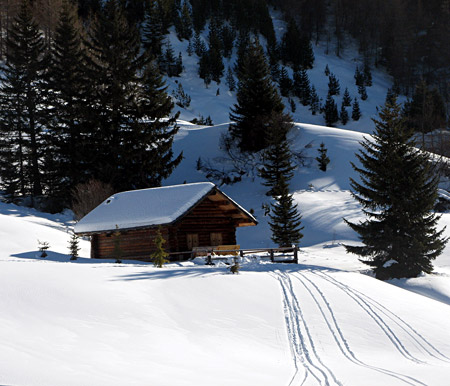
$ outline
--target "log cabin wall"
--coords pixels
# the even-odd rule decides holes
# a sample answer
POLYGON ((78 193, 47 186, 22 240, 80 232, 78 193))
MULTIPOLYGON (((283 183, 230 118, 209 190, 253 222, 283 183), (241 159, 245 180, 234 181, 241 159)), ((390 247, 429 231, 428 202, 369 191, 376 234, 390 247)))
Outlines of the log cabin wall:
POLYGON ((223 244, 224 245, 232 245, 236 244, 236 227, 234 219, 230 215, 230 213, 220 207, 220 203, 212 201, 207 197, 184 217, 180 221, 176 226, 171 227, 170 232, 170 239, 171 251, 187 251, 192 250, 192 235, 197 235, 197 241, 198 245, 193 246, 207 246, 223 244), (220 233, 220 240, 216 237, 220 233))
MULTIPOLYGON (((146 229, 122 231, 120 235, 120 248, 122 252, 122 258, 125 259, 150 260, 150 256, 154 251, 156 247, 154 241, 155 235, 156 237, 157 228, 149 228, 151 229, 146 229)), ((111 233, 102 233, 91 236, 91 257, 98 258, 114 258, 114 235, 111 233)), ((161 230, 162 235, 165 240, 169 240, 169 234, 168 227, 162 227, 161 230)), ((169 248, 166 242, 164 246, 168 250, 169 248)))

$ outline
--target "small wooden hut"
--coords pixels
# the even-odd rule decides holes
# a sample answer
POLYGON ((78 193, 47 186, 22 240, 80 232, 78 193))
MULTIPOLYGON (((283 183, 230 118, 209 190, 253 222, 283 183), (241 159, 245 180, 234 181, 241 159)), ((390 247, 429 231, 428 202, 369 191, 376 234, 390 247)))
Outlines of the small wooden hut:
POLYGON ((74 230, 77 235, 88 235, 91 239, 91 258, 113 258, 115 248, 119 242, 122 259, 149 260, 151 254, 155 249, 154 239, 159 226, 166 242, 164 246, 169 253, 174 253, 171 259, 187 258, 191 254, 179 255, 173 252, 187 252, 196 247, 227 245, 236 244, 236 228, 256 225, 257 221, 253 216, 210 182, 204 182, 122 192, 115 194, 107 199, 78 222, 74 230))

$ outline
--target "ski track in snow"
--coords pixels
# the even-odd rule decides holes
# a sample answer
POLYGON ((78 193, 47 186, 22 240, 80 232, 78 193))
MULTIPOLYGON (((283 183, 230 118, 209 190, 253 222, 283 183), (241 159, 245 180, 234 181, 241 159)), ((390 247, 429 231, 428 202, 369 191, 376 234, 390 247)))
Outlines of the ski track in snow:
POLYGON ((442 353, 422 336, 422 335, 409 324, 397 315, 381 304, 367 295, 337 280, 327 273, 321 272, 309 272, 329 282, 344 292, 351 298, 368 314, 373 318, 382 330, 386 333, 393 344, 402 354, 407 359, 420 363, 426 363, 426 361, 415 357, 406 349, 407 342, 402 343, 393 330, 397 329, 406 334, 411 344, 421 350, 424 354, 437 360, 449 363, 450 359, 446 355, 442 353), (387 319, 383 319, 380 314, 384 315, 387 319))
POLYGON ((331 306, 326 297, 317 284, 307 277, 304 273, 299 272, 291 275, 298 280, 310 295, 317 306, 339 350, 346 359, 357 365, 389 376, 410 385, 426 385, 413 377, 412 377, 389 370, 368 364, 359 359, 351 349, 348 342, 344 336, 342 330, 339 325, 331 306))
POLYGON ((295 373, 290 381, 289 386, 302 385, 309 381, 309 377, 315 378, 318 384, 329 386, 334 385, 342 386, 342 383, 337 379, 335 375, 322 361, 316 350, 315 344, 306 322, 301 308, 293 287, 292 282, 288 274, 276 270, 273 274, 280 284, 282 293, 285 318, 292 354, 294 358, 295 373), (302 377, 301 370, 303 366, 305 372, 302 377))

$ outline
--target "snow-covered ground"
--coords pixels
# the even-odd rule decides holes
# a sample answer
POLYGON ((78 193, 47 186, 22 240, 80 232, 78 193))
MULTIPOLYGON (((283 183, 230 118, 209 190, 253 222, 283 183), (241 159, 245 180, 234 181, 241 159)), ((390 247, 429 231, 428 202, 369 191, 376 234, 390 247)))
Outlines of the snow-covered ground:
MULTIPOLYGON (((230 275, 227 265, 206 266, 200 261, 169 264, 159 270, 150 264, 133 261, 119 263, 89 259, 89 242, 81 241, 81 259, 69 261, 68 251, 70 215, 47 215, 26 208, 0 203, 0 384, 17 386, 144 385, 292 386, 301 385, 447 385, 450 374, 450 246, 435 262, 435 274, 412 279, 384 282, 374 279, 356 256, 346 254, 342 243, 357 243, 357 237, 343 222, 343 217, 355 221, 362 219, 360 208, 349 192, 349 177, 357 178, 351 166, 362 137, 374 129, 370 119, 382 103, 391 80, 380 71, 374 71, 374 86, 368 89, 369 99, 360 103, 364 118, 341 129, 324 127, 323 117, 310 115, 306 108, 298 105, 294 118, 298 122, 291 136, 293 148, 304 155, 304 165, 296 171, 290 186, 303 217, 304 233, 298 265, 271 263, 264 258, 249 257, 242 261, 240 275, 230 275), (326 173, 319 171, 315 159, 320 142, 325 143, 331 162, 326 173), (37 250, 38 240, 50 242, 48 257, 42 258, 37 250)), ((174 144, 175 154, 183 150, 184 160, 164 185, 205 181, 205 175, 195 169, 198 156, 216 165, 225 165, 219 146, 221 134, 227 131, 229 106, 235 102, 235 94, 227 92, 224 83, 206 88, 195 74, 197 58, 184 56, 185 72, 180 80, 192 99, 192 108, 180 112, 185 122, 199 115, 211 116, 216 126, 202 127, 183 122, 174 144)), ((236 184, 220 188, 248 210, 253 209, 259 225, 237 230, 238 243, 245 248, 273 246, 262 203, 270 203, 259 178, 251 175, 236 184)), ((355 51, 345 51, 340 59, 327 54, 324 46, 316 46, 315 51, 317 66, 307 72, 322 98, 326 96, 328 78, 323 73, 326 63, 341 82, 342 92, 347 84, 352 96, 356 95, 353 79, 355 67, 360 61, 355 51)), ((175 53, 186 48, 187 42, 179 42, 172 36, 175 53)), ((443 214, 439 227, 450 225, 450 214, 443 214)), ((276 16, 274 20, 278 35, 284 29, 276 16)), ((176 88, 175 79, 169 79, 169 89, 176 88)))
MULTIPOLYGON (((358 238, 343 224, 342 217, 358 220, 361 211, 349 193, 348 176, 353 174, 350 164, 363 133, 299 123, 294 134, 294 145, 305 150, 306 166, 299 169, 292 184, 305 226, 299 265, 271 263, 264 259, 246 257, 239 275, 230 274, 227 265, 206 266, 200 261, 170 264, 159 270, 150 264, 132 261, 121 264, 89 259, 89 242, 82 241, 81 259, 69 262, 68 249, 70 216, 48 215, 14 205, 0 204, 0 232, 2 243, 0 259, 0 384, 36 386, 59 385, 271 385, 447 385, 450 374, 450 278, 450 248, 436 262, 436 274, 385 283, 371 277, 355 256, 346 254, 341 242, 355 242, 358 238), (313 158, 321 141, 326 143, 331 161, 328 172, 319 171, 313 158), (50 242, 49 256, 42 260, 37 249, 37 240, 50 242)), ((216 127, 181 129, 174 147, 184 150, 185 160, 166 184, 201 181, 205 177, 194 168, 199 152, 206 157, 218 157, 217 142, 226 125, 216 127)), ((261 224, 238 231, 238 242, 245 247, 271 246, 270 233, 260 205, 268 199, 258 179, 245 178, 241 183, 221 188, 248 209, 253 208, 261 224)), ((444 213, 440 225, 450 222, 450 215, 444 213)))

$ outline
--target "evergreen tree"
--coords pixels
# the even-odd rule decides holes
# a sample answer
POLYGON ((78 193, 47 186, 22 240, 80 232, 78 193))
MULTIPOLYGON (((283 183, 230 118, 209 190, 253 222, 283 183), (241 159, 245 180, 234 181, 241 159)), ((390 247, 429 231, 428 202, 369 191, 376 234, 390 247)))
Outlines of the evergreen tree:
POLYGON ((143 46, 147 51, 150 57, 154 59, 159 58, 162 54, 162 50, 164 35, 163 30, 162 15, 161 15, 157 0, 149 0, 149 4, 147 8, 147 14, 144 22, 143 31, 143 46))
POLYGON ((318 148, 319 156, 315 158, 318 161, 319 167, 320 170, 326 172, 327 168, 327 166, 330 162, 330 160, 328 156, 327 155, 327 149, 325 148, 325 144, 322 142, 320 145, 319 150, 318 148))
POLYGON ((235 33, 234 29, 230 26, 226 25, 223 25, 221 33, 222 49, 224 57, 229 58, 230 58, 233 50, 235 37, 235 33))
POLYGON ((442 251, 447 241, 442 236, 443 230, 437 232, 436 227, 439 217, 432 212, 437 195, 438 176, 433 174, 431 163, 428 156, 414 147, 411 130, 407 129, 400 115, 400 105, 395 101, 385 105, 379 113, 380 120, 374 120, 376 130, 372 141, 365 139, 362 143, 363 149, 357 156, 362 166, 352 166, 361 176, 361 183, 351 179, 352 193, 356 200, 362 205, 367 220, 359 223, 346 222, 358 233, 364 246, 346 246, 347 251, 359 255, 362 261, 372 267, 377 278, 384 280, 392 278, 415 277, 422 272, 429 273, 433 270, 432 262, 442 251))
POLYGON ((77 259, 79 256, 79 252, 81 248, 80 249, 79 242, 79 237, 74 233, 73 232, 71 238, 69 242, 70 260, 77 260, 77 259))
POLYGON ((355 76, 354 74, 355 82, 356 86, 363 86, 364 84, 364 74, 360 72, 358 65, 355 70, 355 76))
POLYGON ((193 33, 193 27, 190 9, 186 0, 181 9, 180 13, 177 12, 177 16, 175 25, 177 36, 180 40, 188 40, 192 37, 193 33))
POLYGON ((327 126, 331 126, 339 120, 337 105, 331 95, 328 95, 324 108, 324 115, 325 121, 327 126))
POLYGON ((403 114, 409 125, 411 127, 417 132, 421 133, 424 135, 437 129, 444 128, 446 125, 446 112, 445 105, 439 93, 436 89, 429 89, 425 81, 423 80, 417 84, 412 99, 405 104, 403 114))
POLYGON ((325 68, 324 72, 327 77, 330 75, 330 70, 328 64, 327 64, 325 68))
POLYGON ((158 227, 154 241, 156 248, 155 252, 152 253, 151 258, 155 266, 155 267, 162 268, 162 266, 166 263, 170 261, 166 259, 169 255, 165 250, 164 251, 163 245, 166 241, 163 237, 161 232, 161 228, 159 227, 158 227))
POLYGON ((230 91, 233 92, 236 88, 236 82, 234 78, 233 72, 230 66, 228 68, 226 76, 226 83, 230 91))
POLYGON ((44 42, 41 34, 32 16, 32 11, 28 0, 23 0, 19 11, 8 32, 6 63, 1 67, 0 110, 0 130, 2 130, 0 142, 0 164, 1 188, 5 190, 11 199, 21 195, 29 195, 33 198, 43 194, 42 173, 40 163, 43 151, 42 136, 42 127, 47 121, 46 113, 42 105, 45 97, 43 84, 45 64, 44 59, 44 42))
POLYGON ((195 54, 200 58, 202 57, 207 50, 206 45, 202 39, 201 38, 199 33, 196 33, 194 38, 194 42, 193 45, 195 54))
POLYGON ((262 184, 270 188, 266 195, 276 196, 280 195, 282 188, 280 184, 289 182, 293 177, 296 166, 292 164, 292 156, 286 136, 293 126, 291 122, 284 121, 285 117, 283 114, 273 114, 266 124, 266 137, 269 145, 264 152, 264 166, 259 171, 259 175, 266 181, 262 184))
POLYGON ((366 90, 366 88, 364 84, 358 86, 358 92, 360 95, 362 101, 367 100, 368 96, 366 90))
POLYGON ((320 100, 315 88, 314 84, 311 88, 310 105, 310 110, 312 114, 313 115, 314 115, 321 110, 320 100))
POLYGON ((61 207, 70 204, 71 191, 74 186, 86 179, 89 172, 86 168, 93 150, 86 141, 89 131, 86 122, 89 115, 89 106, 87 106, 91 92, 88 79, 86 75, 85 54, 82 48, 81 36, 77 26, 77 17, 74 9, 66 2, 62 6, 51 52, 51 61, 46 78, 46 86, 48 97, 47 111, 51 119, 45 132, 46 151, 43 157, 43 161, 45 169, 44 180, 47 187, 47 195, 58 201, 61 207))
MULTIPOLYGON (((271 75, 261 45, 256 41, 249 46, 247 54, 243 62, 241 71, 239 74, 239 87, 237 93, 237 102, 231 110, 230 118, 234 123, 230 125, 229 130, 231 137, 236 140, 241 151, 258 151, 263 149, 268 146, 263 122, 274 113, 282 114, 284 109, 280 96, 271 81, 271 75)), ((286 116, 286 120, 290 122, 290 117, 286 116)))
POLYGON ((342 103, 339 115, 340 117, 340 119, 343 125, 347 125, 346 124, 349 120, 349 116, 345 106, 344 107, 344 103, 342 103))
POLYGON ((328 95, 332 96, 335 95, 339 95, 340 93, 340 85, 338 80, 335 75, 331 73, 329 76, 328 89, 328 95))
POLYGON ((355 96, 354 101, 352 107, 352 118, 354 121, 358 121, 361 117, 362 114, 361 113, 358 101, 356 97, 355 96))
POLYGON ((350 107, 352 101, 347 87, 346 86, 343 96, 342 105, 345 107, 350 107))
POLYGON ((181 154, 175 160, 171 149, 173 138, 178 129, 174 124, 176 116, 167 120, 174 105, 166 92, 166 88, 154 62, 150 61, 148 55, 140 50, 139 33, 135 27, 129 25, 115 0, 109 0, 105 5, 102 13, 90 32, 88 44, 91 54, 89 80, 95 87, 94 104, 96 115, 94 123, 95 127, 89 139, 95 151, 95 158, 92 163, 94 169, 92 173, 94 177, 102 181, 111 183, 116 191, 156 186, 160 184, 162 178, 166 178, 180 161, 181 154))
POLYGON ((292 194, 290 194, 288 184, 281 178, 279 185, 279 196, 277 196, 275 204, 271 204, 271 210, 269 223, 272 233, 271 239, 281 247, 288 247, 298 243, 303 236, 301 224, 301 215, 298 213, 297 204, 294 204, 292 194))
POLYGON ((372 85, 372 76, 370 67, 368 59, 367 58, 364 62, 363 73, 364 82, 363 82, 366 87, 371 87, 372 85))
POLYGON ((311 103, 311 90, 309 78, 307 74, 306 70, 303 69, 294 73, 294 82, 293 87, 295 96, 297 96, 302 104, 302 105, 306 106, 311 103))
POLYGON ((286 32, 282 39, 281 46, 282 59, 284 63, 290 63, 295 67, 300 67, 306 69, 312 68, 314 61, 314 54, 308 37, 300 32, 294 20, 289 20, 286 32))
POLYGON ((289 97, 290 94, 293 86, 293 83, 284 65, 281 69, 280 73, 279 82, 279 87, 281 96, 285 97, 289 97))
POLYGON ((212 80, 211 66, 210 61, 210 56, 208 51, 206 51, 200 56, 199 65, 199 77, 204 80, 206 87, 208 87, 212 80))

